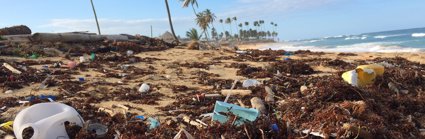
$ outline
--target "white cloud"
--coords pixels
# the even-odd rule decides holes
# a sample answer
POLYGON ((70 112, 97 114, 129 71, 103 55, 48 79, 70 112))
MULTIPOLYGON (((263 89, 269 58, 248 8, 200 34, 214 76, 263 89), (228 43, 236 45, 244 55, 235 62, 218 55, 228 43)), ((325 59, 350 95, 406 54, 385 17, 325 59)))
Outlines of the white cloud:
POLYGON ((233 16, 250 17, 248 18, 257 17, 272 16, 285 14, 287 13, 296 11, 301 10, 306 10, 312 8, 318 7, 324 5, 337 1, 342 1, 340 0, 238 0, 239 5, 228 12, 220 14, 218 15, 223 16, 233 16))
MULTIPOLYGON (((170 30, 168 22, 168 18, 164 18, 162 19, 130 19, 126 20, 122 19, 99 19, 99 22, 102 34, 117 34, 121 33, 150 35, 150 26, 153 25, 154 36, 156 36, 170 30)), ((36 31, 57 32, 87 31, 93 32, 97 32, 96 24, 94 19, 51 19, 47 24, 36 27, 36 31)), ((179 33, 183 32, 188 29, 195 26, 191 18, 174 18, 173 22, 175 30, 179 33)))

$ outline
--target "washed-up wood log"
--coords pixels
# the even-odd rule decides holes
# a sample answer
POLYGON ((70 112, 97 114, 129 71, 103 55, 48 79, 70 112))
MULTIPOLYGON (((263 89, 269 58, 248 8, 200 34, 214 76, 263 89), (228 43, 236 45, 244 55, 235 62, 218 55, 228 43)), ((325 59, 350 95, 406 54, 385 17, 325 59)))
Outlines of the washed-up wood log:
POLYGON ((246 96, 252 94, 252 91, 250 90, 223 90, 222 89, 221 94, 225 96, 231 95, 235 95, 246 96))
POLYGON ((95 35, 76 33, 34 33, 36 34, 32 35, 31 40, 37 42, 63 42, 67 43, 76 42, 99 42, 104 40, 106 38, 103 36, 99 35, 95 35))
POLYGON ((257 97, 253 97, 250 101, 251 101, 252 108, 254 108, 260 111, 260 113, 264 114, 266 113, 266 109, 264 104, 262 100, 261 99, 257 97))
POLYGON ((270 87, 266 86, 265 88, 266 94, 265 98, 265 102, 270 103, 274 103, 275 102, 274 98, 274 94, 275 94, 270 87))
POLYGON ((0 42, 3 42, 1 43, 13 42, 22 43, 31 42, 31 35, 29 34, 27 35, 6 35, 1 37, 6 40, 0 42))
POLYGON ((3 66, 12 72, 16 74, 21 74, 22 72, 13 67, 7 63, 3 63, 3 66))
POLYGON ((101 35, 104 36, 106 40, 119 41, 128 41, 129 40, 128 36, 122 35, 101 35))
POLYGON ((31 34, 31 29, 28 27, 24 25, 18 25, 20 26, 16 26, 8 27, 0 29, 0 35, 16 35, 27 34, 31 34))

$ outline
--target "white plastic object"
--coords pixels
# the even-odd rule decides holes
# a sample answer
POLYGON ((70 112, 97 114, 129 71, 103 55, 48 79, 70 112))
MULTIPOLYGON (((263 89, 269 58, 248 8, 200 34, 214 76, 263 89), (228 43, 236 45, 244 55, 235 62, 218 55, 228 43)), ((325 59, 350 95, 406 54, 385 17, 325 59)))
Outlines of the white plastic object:
POLYGON ((138 90, 139 92, 144 93, 148 92, 150 90, 150 86, 148 84, 144 83, 143 83, 138 90))
POLYGON ((86 61, 84 56, 83 56, 79 57, 79 59, 80 63, 84 63, 86 61))
POLYGON ((130 50, 129 50, 126 52, 127 56, 132 56, 134 53, 134 51, 130 50))
POLYGON ((247 79, 249 80, 245 80, 242 85, 243 87, 247 88, 248 87, 261 85, 262 84, 258 81, 254 79, 247 79))
POLYGON ((74 123, 79 126, 83 127, 84 122, 82 118, 77 111, 73 108, 67 105, 61 103, 53 102, 48 103, 44 103, 36 104, 30 107, 26 108, 20 112, 18 114, 15 118, 13 126, 14 133, 17 139, 21 139, 23 138, 22 134, 24 129, 29 127, 33 128, 34 132, 32 139, 68 139, 69 137, 66 131, 65 126, 65 122, 74 123))

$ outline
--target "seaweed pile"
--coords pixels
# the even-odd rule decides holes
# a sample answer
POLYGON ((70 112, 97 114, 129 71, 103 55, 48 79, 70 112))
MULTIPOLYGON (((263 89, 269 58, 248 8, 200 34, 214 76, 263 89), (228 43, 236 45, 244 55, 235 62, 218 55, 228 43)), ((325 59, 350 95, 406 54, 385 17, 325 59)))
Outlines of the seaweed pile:
MULTIPOLYGON (((409 61, 403 58, 379 58, 369 61, 348 63, 341 60, 315 59, 311 60, 281 60, 285 51, 261 50, 250 50, 245 54, 237 54, 231 57, 212 58, 214 62, 171 62, 166 68, 172 69, 203 87, 198 88, 182 85, 172 85, 163 83, 151 84, 151 92, 143 95, 134 87, 128 87, 131 82, 138 82, 147 76, 158 74, 156 68, 148 65, 166 59, 144 58, 128 55, 120 48, 118 53, 110 52, 100 53, 93 62, 80 65, 73 70, 61 67, 49 67, 50 71, 42 72, 28 66, 60 63, 59 61, 17 62, 7 62, 19 70, 24 71, 21 75, 14 74, 4 67, 0 67, 0 86, 3 90, 16 89, 24 87, 34 83, 40 83, 50 75, 54 75, 55 79, 47 80, 48 86, 57 86, 62 93, 57 96, 55 101, 64 103, 75 108, 87 123, 99 123, 108 127, 108 132, 101 138, 120 138, 124 139, 139 138, 173 138, 182 128, 196 138, 425 138, 424 132, 425 126, 425 95, 425 65, 409 61), (253 122, 247 122, 239 127, 232 123, 239 117, 231 114, 226 115, 231 120, 223 124, 201 115, 213 112, 216 101, 223 101, 226 97, 219 92, 226 89, 247 90, 253 92, 247 95, 231 95, 226 102, 246 107, 251 107, 252 98, 257 97, 263 99, 269 96, 268 87, 273 92, 273 101, 265 101, 265 111, 253 122), (311 67, 310 63, 321 63, 341 70, 351 68, 364 62, 371 63, 384 63, 386 70, 382 77, 377 77, 374 84, 364 87, 355 87, 343 81, 338 72, 323 76, 311 76, 321 71, 314 71, 311 67), (158 102, 165 99, 174 99, 175 101, 168 105, 159 108, 162 112, 152 117, 160 117, 160 126, 151 129, 149 120, 138 118, 138 113, 109 111, 95 105, 104 101, 121 101, 156 106, 158 102), (207 72, 211 65, 224 64, 220 61, 230 59, 238 62, 225 65, 225 67, 238 69, 237 75, 251 79, 265 78, 258 86, 245 87, 239 82, 229 79, 219 79, 219 75, 207 72), (116 78, 122 80, 113 83, 104 81, 82 82, 69 75, 88 70, 95 70, 101 72, 105 78, 116 78), (267 67, 256 67, 239 61, 256 62, 269 62, 267 67), (159 92, 164 87, 170 88, 175 96, 165 96, 159 92), (124 65, 133 63, 147 63, 145 68, 124 65), (188 75, 184 75, 183 69, 192 71, 188 75), (193 124, 193 121, 200 121, 205 124, 193 124), (88 92, 86 88, 94 88, 88 92), (216 97, 206 97, 213 94, 216 97), (113 89, 107 88, 114 85, 113 89)), ((66 122, 65 126, 70 137, 75 139, 100 138, 95 132, 89 130, 87 126, 81 127, 66 122)), ((22 105, 17 101, 37 96, 16 97, 0 98, 1 112, 22 105)), ((304 51, 297 51, 294 55, 322 55, 323 53, 304 51)), ((122 105, 126 109, 135 109, 144 112, 130 105, 122 105)), ((38 100, 24 105, 30 105, 48 101, 38 100)), ((6 117, 1 117, 1 123, 11 120, 6 117)), ((168 77, 158 78, 158 80, 169 80, 168 77)), ((138 49, 133 49, 136 53, 144 51, 138 49)), ((75 51, 83 54, 89 51, 75 51)), ((10 130, 7 134, 14 134, 10 130)), ((28 131, 29 137, 32 131, 28 131)))

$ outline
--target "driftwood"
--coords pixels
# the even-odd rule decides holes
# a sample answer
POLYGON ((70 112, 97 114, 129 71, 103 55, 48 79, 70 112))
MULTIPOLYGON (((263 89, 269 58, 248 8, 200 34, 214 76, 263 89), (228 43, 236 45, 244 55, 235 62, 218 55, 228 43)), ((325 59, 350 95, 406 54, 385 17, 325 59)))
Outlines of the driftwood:
POLYGON ((221 94, 225 96, 231 95, 235 95, 246 96, 252 94, 252 91, 250 90, 223 90, 222 89, 221 94))
POLYGON ((99 35, 94 35, 78 33, 35 33, 31 38, 32 41, 39 42, 69 42, 67 43, 74 42, 99 42, 104 40, 105 39, 103 36, 99 35))
POLYGON ((6 35, 1 37, 5 39, 4 41, 2 41, 3 43, 12 42, 22 43, 31 42, 31 36, 30 34, 28 35, 6 35))
POLYGON ((178 117, 181 117, 183 120, 184 121, 189 124, 197 127, 202 128, 206 126, 196 121, 192 121, 189 116, 183 114, 178 117))
POLYGON ((3 63, 3 66, 11 71, 16 74, 21 74, 22 72, 13 67, 7 63, 3 63))

